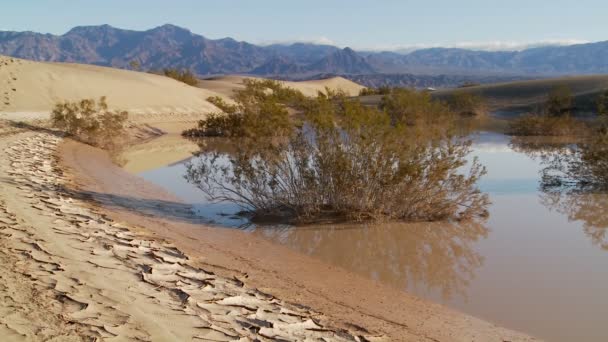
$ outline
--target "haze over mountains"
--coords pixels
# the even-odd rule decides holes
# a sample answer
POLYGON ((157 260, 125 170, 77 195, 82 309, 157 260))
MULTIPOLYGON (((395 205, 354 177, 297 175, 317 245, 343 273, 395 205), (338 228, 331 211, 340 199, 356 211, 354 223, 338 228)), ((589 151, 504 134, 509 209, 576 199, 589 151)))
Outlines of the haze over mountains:
POLYGON ((332 75, 349 75, 366 81, 378 79, 378 74, 389 74, 398 83, 407 83, 415 75, 442 75, 444 81, 462 82, 462 75, 474 76, 481 79, 491 76, 508 79, 520 76, 539 77, 558 75, 608 73, 608 42, 537 48, 520 51, 491 52, 449 48, 435 48, 418 50, 407 54, 391 52, 357 52, 349 48, 341 49, 335 46, 300 43, 289 45, 277 45, 260 46, 228 38, 213 40, 193 33, 186 29, 171 25, 165 25, 145 31, 134 31, 115 28, 108 25, 76 27, 61 36, 28 32, 0 32, 0 54, 40 61, 73 62, 127 68, 132 60, 138 61, 143 70, 156 70, 169 67, 189 69, 199 75, 238 74, 249 74, 265 76, 303 78, 321 74, 332 75))

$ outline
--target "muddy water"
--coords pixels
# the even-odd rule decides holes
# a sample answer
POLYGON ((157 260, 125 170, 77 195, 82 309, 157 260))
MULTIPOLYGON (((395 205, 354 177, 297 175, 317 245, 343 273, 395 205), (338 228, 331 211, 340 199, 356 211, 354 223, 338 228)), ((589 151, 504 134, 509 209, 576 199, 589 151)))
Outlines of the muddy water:
POLYGON ((551 195, 539 191, 540 162, 535 153, 525 153, 513 147, 508 136, 483 132, 477 138, 473 152, 487 168, 488 173, 479 186, 491 196, 490 216, 486 223, 474 224, 419 223, 413 224, 396 223, 377 225, 344 225, 301 227, 245 227, 246 221, 233 215, 239 210, 233 205, 223 203, 215 204, 206 202, 201 192, 189 185, 183 178, 186 166, 178 164, 142 173, 142 177, 167 188, 195 206, 198 214, 221 226, 240 227, 277 243, 389 285, 510 328, 518 330, 552 341, 608 341, 608 294, 608 195, 551 195))

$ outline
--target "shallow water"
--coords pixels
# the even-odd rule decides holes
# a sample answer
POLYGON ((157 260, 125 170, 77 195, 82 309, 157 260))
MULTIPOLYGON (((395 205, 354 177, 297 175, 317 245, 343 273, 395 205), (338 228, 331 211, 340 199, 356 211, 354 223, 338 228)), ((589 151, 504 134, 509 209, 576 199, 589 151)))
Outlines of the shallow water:
MULTIPOLYGON (((351 271, 484 319, 552 341, 606 341, 608 337, 605 325, 608 319, 608 228, 608 195, 553 196, 539 191, 540 160, 522 152, 516 152, 510 145, 510 138, 501 134, 481 133, 474 144, 474 153, 489 171, 480 184, 480 188, 491 195, 490 217, 485 224, 468 224, 458 225, 435 223, 364 225, 346 225, 299 227, 248 227, 247 231, 351 271)), ((245 225, 247 221, 233 216, 239 209, 233 205, 208 203, 201 192, 184 180, 185 165, 181 163, 140 174, 144 178, 170 190, 194 206, 198 214, 219 225, 237 227, 245 225)))

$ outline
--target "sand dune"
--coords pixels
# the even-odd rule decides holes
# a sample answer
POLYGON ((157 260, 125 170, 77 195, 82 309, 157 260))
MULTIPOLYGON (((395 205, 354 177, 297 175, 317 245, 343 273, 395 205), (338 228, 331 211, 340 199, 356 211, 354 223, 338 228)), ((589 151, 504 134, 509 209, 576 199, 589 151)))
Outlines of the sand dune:
MULTIPOLYGON (((342 90, 351 96, 357 96, 362 88, 366 87, 341 77, 328 78, 328 79, 305 81, 296 82, 282 81, 285 86, 301 91, 305 96, 316 96, 318 92, 325 92, 326 87, 332 90, 342 90)), ((233 76, 225 76, 202 80, 199 83, 199 87, 211 91, 223 94, 225 96, 231 97, 234 91, 244 88, 243 82, 244 78, 261 79, 256 77, 240 76, 231 75, 233 76)))
POLYGON ((43 117, 50 111, 55 103, 64 100, 77 100, 85 98, 95 98, 106 96, 111 107, 127 110, 134 116, 153 114, 168 114, 181 115, 206 113, 217 109, 206 100, 209 96, 220 95, 209 90, 192 87, 166 77, 152 74, 96 66, 62 63, 41 63, 0 56, 0 108, 0 113, 3 113, 5 118, 16 119, 43 117))

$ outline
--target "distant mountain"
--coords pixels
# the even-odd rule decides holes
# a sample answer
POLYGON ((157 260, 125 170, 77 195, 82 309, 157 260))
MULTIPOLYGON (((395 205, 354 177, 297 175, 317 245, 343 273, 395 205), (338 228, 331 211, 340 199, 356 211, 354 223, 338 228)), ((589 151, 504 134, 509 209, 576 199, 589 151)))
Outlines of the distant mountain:
POLYGON ((295 63, 302 64, 307 64, 313 61, 317 61, 339 50, 337 47, 329 45, 319 45, 308 43, 295 43, 288 45, 283 45, 279 44, 271 45, 265 47, 275 54, 287 58, 295 63))
MULTIPOLYGON (((165 25, 146 31, 123 30, 106 25, 76 27, 60 36, 30 32, 0 32, 0 54, 40 61, 74 62, 128 68, 131 61, 137 61, 144 70, 155 70, 165 68, 186 68, 200 75, 247 73, 253 72, 262 74, 293 73, 300 72, 300 64, 307 65, 318 62, 333 54, 342 54, 341 49, 331 46, 300 43, 284 45, 259 46, 229 38, 214 40, 195 34, 186 29, 172 25, 165 25)), ((361 61, 357 60, 356 52, 350 50, 342 60, 348 64, 340 65, 339 60, 325 61, 326 65, 318 65, 325 72, 330 66, 336 69, 330 71, 350 70, 360 73, 368 72, 369 68, 361 61), (361 70, 352 69, 358 65, 364 66, 361 70)))
POLYGON ((144 69, 159 69, 170 67, 187 68, 201 75, 208 74, 247 72, 264 62, 269 56, 269 52, 264 48, 244 42, 238 42, 229 38, 217 40, 210 40, 179 27, 171 25, 164 25, 144 32, 118 29, 107 25, 101 26, 77 27, 62 36, 46 35, 30 32, 0 32, 0 54, 35 60, 85 63, 126 68, 132 60, 137 60, 144 69))
POLYGON ((367 63, 366 59, 358 54, 353 50, 347 47, 342 50, 335 51, 335 52, 308 66, 306 69, 309 72, 326 73, 349 74, 357 74, 375 73, 374 67, 367 63))
MULTIPOLYGON (((131 61, 138 61, 143 70, 156 70, 164 68, 177 68, 188 69, 199 75, 238 74, 250 74, 280 77, 302 77, 319 74, 356 75, 392 74, 386 78, 398 83, 415 75, 467 75, 481 78, 489 76, 510 77, 518 76, 535 77, 558 75, 608 73, 608 42, 604 42, 567 46, 535 48, 517 52, 494 52, 441 48, 424 49, 405 54, 390 52, 356 52, 349 48, 341 49, 334 46, 302 43, 261 46, 235 40, 231 38, 209 39, 174 25, 165 25, 145 31, 123 30, 106 25, 76 27, 63 35, 42 34, 33 32, 0 32, 0 54, 40 61, 74 62, 128 68, 131 61)), ((370 77, 376 83, 379 76, 370 77)))
MULTIPOLYGON (((384 86, 414 88, 422 89, 431 87, 434 88, 456 88, 468 83, 483 84, 491 84, 532 79, 528 76, 507 76, 509 75, 495 76, 465 75, 426 75, 402 74, 353 74, 343 75, 341 76, 366 87, 376 88, 384 86)), ((316 74, 303 77, 280 77, 284 80, 298 81, 330 78, 338 75, 325 72, 321 74, 316 74)))
POLYGON ((447 48, 437 48, 417 50, 406 55, 388 52, 374 53, 368 55, 367 60, 374 67, 385 72, 439 73, 498 74, 541 75, 593 74, 600 73, 608 73, 608 41, 603 42, 563 46, 533 48, 521 51, 500 51, 494 52, 447 48))
POLYGON ((299 74, 303 73, 303 67, 299 65, 295 62, 287 57, 280 56, 272 57, 263 64, 256 68, 250 71, 251 74, 258 75, 288 75, 299 74))

